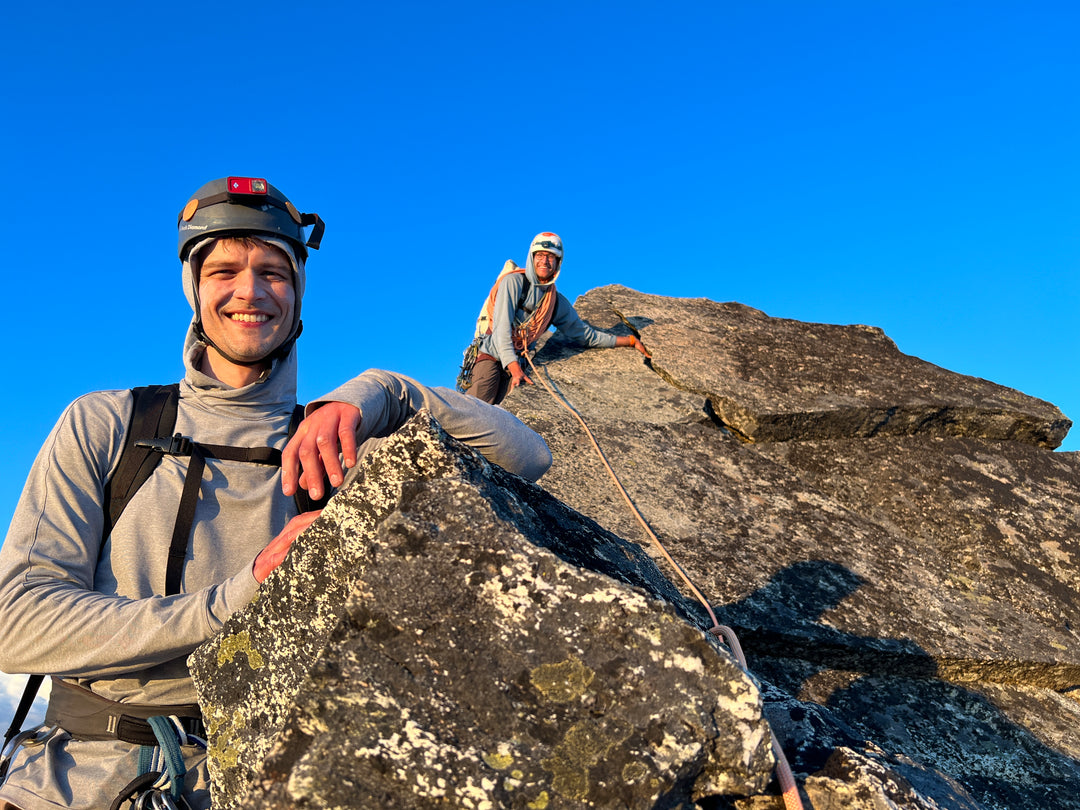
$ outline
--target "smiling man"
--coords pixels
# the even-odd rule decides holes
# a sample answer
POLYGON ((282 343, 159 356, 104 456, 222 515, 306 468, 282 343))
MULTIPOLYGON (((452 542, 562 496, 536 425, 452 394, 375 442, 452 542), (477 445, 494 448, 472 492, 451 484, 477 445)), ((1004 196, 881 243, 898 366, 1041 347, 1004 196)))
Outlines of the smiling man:
POLYGON ((281 249, 252 238, 217 241, 202 261, 199 277, 200 318, 207 341, 214 349, 203 356, 203 371, 234 387, 241 387, 256 380, 266 358, 286 339, 294 320, 295 296, 292 280, 293 272, 289 258, 281 249))
POLYGON ((532 239, 525 268, 520 268, 509 262, 490 293, 485 311, 486 327, 479 325, 475 342, 475 358, 466 392, 483 401, 494 404, 500 403, 510 391, 522 384, 533 384, 523 369, 521 358, 550 327, 554 327, 578 345, 594 348, 634 346, 646 357, 651 357, 636 336, 617 336, 597 331, 579 317, 570 302, 555 289, 555 282, 560 272, 564 253, 563 244, 557 233, 543 232, 532 239))
POLYGON ((0 555, 0 669, 53 677, 46 724, 20 737, 0 791, 0 810, 127 807, 124 795, 146 807, 174 806, 198 809, 210 807, 201 717, 185 658, 255 596, 261 582, 283 561, 296 537, 316 518, 325 489, 348 483, 360 458, 425 407, 447 431, 495 463, 535 481, 552 462, 544 440, 508 413, 448 389, 433 389, 387 371, 368 370, 303 409, 296 406, 296 341, 300 333, 308 248, 319 248, 324 226, 317 214, 301 214, 283 194, 260 178, 225 178, 205 185, 188 201, 178 220, 183 289, 194 312, 184 345, 185 376, 176 386, 88 393, 66 408, 33 465, 0 555))

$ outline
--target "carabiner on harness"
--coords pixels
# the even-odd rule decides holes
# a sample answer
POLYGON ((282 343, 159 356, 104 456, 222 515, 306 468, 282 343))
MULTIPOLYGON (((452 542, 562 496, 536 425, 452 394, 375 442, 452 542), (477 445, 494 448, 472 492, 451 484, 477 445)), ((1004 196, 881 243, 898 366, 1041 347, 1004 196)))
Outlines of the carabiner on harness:
POLYGON ((168 794, 156 789, 152 789, 144 792, 137 797, 134 802, 134 810, 190 810, 190 804, 182 797, 175 799, 168 794))

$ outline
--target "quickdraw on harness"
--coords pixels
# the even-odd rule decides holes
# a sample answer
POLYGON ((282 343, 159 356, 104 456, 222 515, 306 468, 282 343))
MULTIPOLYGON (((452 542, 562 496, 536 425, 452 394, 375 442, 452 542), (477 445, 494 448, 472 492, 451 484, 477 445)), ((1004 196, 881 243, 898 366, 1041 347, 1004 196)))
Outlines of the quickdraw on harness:
MULTIPOLYGON (((526 351, 525 356, 533 373, 533 378, 539 380, 554 400, 571 413, 581 426, 617 489, 634 516, 657 549, 673 568, 697 600, 703 605, 713 624, 708 632, 712 635, 723 639, 733 656, 745 672, 750 672, 740 643, 734 631, 730 627, 720 624, 711 605, 658 538, 632 501, 593 434, 582 416, 562 394, 558 394, 544 376, 540 375, 530 354, 526 351)), ((775 735, 771 735, 772 747, 776 761, 776 770, 786 810, 804 810, 794 777, 786 757, 775 735)))
MULTIPOLYGON (((270 447, 242 448, 199 443, 174 432, 179 399, 179 383, 168 385, 151 385, 132 389, 132 413, 119 461, 104 490, 105 511, 102 538, 104 544, 130 500, 153 473, 164 455, 190 456, 170 544, 164 584, 164 595, 179 594, 206 458, 281 466, 281 451, 270 447)), ((199 706, 156 706, 116 703, 61 679, 55 677, 44 726, 24 732, 20 731, 43 680, 42 675, 30 675, 0 752, 0 782, 5 776, 12 758, 19 747, 43 743, 59 726, 77 739, 117 739, 152 749, 161 748, 161 735, 152 721, 156 715, 172 716, 182 740, 200 741, 205 735, 199 706)), ((168 800, 151 795, 160 773, 148 785, 136 780, 127 787, 128 795, 148 796, 139 807, 169 807, 168 800)), ((300 513, 323 507, 329 498, 330 484, 324 480, 324 498, 314 502, 302 488, 298 490, 294 500, 300 513)), ((303 417, 304 406, 295 406, 287 435, 292 436, 303 417)), ((180 807, 175 796, 172 807, 180 807)))
POLYGON ((154 733, 156 745, 143 745, 140 749, 139 764, 139 775, 125 786, 111 804, 109 810, 120 810, 126 802, 132 802, 132 810, 190 810, 190 806, 183 796, 184 778, 187 772, 181 747, 187 745, 197 745, 205 749, 207 745, 205 739, 188 734, 179 717, 160 715, 148 718, 148 722, 154 733))
MULTIPOLYGON (((484 302, 477 319, 472 343, 466 348, 457 381, 457 389, 464 393, 472 383, 472 370, 479 354, 479 347, 484 338, 492 332, 494 306, 501 283, 510 274, 526 274, 526 269, 518 266, 511 260, 507 260, 504 265, 484 302)), ((534 311, 523 321, 512 327, 512 338, 515 351, 519 354, 525 354, 529 348, 549 327, 554 316, 557 299, 555 284, 547 285, 544 296, 534 311)), ((515 308, 515 312, 521 309, 530 289, 530 280, 525 275, 515 308)))

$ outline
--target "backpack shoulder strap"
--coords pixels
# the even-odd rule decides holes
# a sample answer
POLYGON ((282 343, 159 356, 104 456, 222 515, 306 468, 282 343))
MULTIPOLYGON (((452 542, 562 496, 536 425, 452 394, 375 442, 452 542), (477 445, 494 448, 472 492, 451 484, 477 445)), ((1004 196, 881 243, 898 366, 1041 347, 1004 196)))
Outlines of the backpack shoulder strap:
MULTIPOLYGON (((43 675, 29 675, 21 698, 9 727, 5 733, 2 751, 6 751, 10 742, 19 735, 30 709, 44 679, 43 675)), ((14 752, 10 752, 0 763, 0 782, 4 780, 14 752)))
POLYGON ((474 336, 479 337, 490 333, 493 325, 493 310, 499 288, 505 278, 510 275, 519 274, 523 275, 523 285, 514 309, 519 309, 528 293, 530 285, 525 267, 520 267, 512 260, 508 259, 499 273, 486 298, 478 316, 474 336))
MULTIPOLYGON (((107 538, 127 504, 138 490, 149 478, 165 453, 191 456, 171 541, 166 574, 165 594, 179 593, 184 562, 206 457, 219 458, 280 466, 280 452, 269 448, 238 448, 198 444, 178 436, 171 438, 176 423, 179 394, 179 383, 168 385, 152 385, 132 389, 133 407, 131 419, 119 462, 105 489, 105 501, 108 505, 103 538, 107 538)), ((295 499, 298 510, 302 512, 322 508, 329 498, 330 488, 328 482, 324 480, 325 497, 314 503, 304 489, 298 489, 295 499)), ((303 417, 305 407, 297 405, 291 418, 289 432, 292 436, 303 417)))
POLYGON ((108 537, 128 502, 151 475, 161 459, 161 453, 145 447, 136 446, 136 441, 171 437, 175 425, 179 395, 179 383, 168 385, 151 385, 132 388, 133 408, 120 458, 116 468, 105 487, 105 500, 106 508, 103 539, 108 537))

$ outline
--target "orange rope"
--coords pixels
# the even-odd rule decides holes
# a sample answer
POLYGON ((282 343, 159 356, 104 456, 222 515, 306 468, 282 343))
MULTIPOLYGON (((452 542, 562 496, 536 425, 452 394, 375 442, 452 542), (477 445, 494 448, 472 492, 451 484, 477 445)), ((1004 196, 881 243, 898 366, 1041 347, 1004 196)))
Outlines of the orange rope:
MULTIPOLYGON (((619 492, 643 529, 659 551, 679 575, 688 588, 704 607, 713 623, 710 633, 722 637, 741 667, 748 672, 747 663, 737 636, 731 628, 720 624, 712 607, 648 525, 641 513, 633 503, 585 420, 563 395, 557 393, 538 371, 530 353, 524 352, 534 375, 539 380, 555 401, 571 413, 580 424, 619 492)), ((804 810, 794 777, 787 759, 774 735, 770 734, 772 741, 772 747, 776 760, 776 769, 782 792, 784 803, 787 810, 804 810)))

